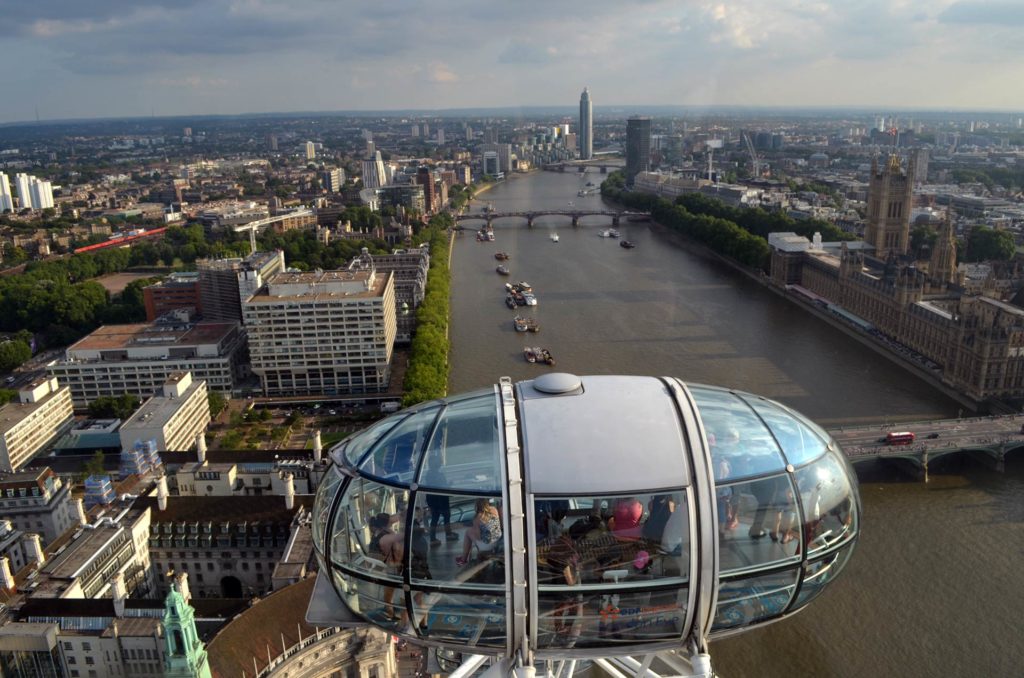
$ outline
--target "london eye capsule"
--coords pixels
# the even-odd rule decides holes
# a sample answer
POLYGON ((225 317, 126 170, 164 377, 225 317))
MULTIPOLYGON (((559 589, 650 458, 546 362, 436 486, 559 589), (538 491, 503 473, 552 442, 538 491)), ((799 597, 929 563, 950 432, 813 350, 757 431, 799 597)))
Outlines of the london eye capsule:
POLYGON ((321 572, 306 618, 320 625, 372 624, 391 633, 475 654, 544 657, 607 657, 695 646, 783 618, 808 605, 846 565, 858 537, 860 505, 854 475, 841 450, 825 431, 788 407, 755 395, 668 378, 550 374, 514 384, 505 377, 493 388, 420 404, 394 414, 337 444, 315 500, 312 530, 321 572))

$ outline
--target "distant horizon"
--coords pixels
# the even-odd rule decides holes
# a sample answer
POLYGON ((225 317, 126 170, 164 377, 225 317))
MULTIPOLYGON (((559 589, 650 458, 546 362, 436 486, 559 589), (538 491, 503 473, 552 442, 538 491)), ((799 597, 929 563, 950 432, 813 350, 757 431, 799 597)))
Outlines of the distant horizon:
MULTIPOLYGON (((160 115, 138 115, 26 119, 0 123, 0 128, 28 126, 113 122, 264 118, 339 117, 442 117, 458 118, 496 115, 513 116, 528 113, 539 116, 548 115, 578 116, 578 104, 561 105, 533 105, 481 107, 419 108, 383 108, 216 113, 195 113, 160 115)), ((764 105, 742 104, 689 105, 653 104, 594 104, 595 118, 621 112, 672 115, 738 113, 804 114, 808 113, 869 115, 908 114, 935 116, 946 114, 960 116, 983 115, 1005 115, 1009 117, 1024 117, 1024 110, 1009 108, 977 108, 850 105, 764 105)))

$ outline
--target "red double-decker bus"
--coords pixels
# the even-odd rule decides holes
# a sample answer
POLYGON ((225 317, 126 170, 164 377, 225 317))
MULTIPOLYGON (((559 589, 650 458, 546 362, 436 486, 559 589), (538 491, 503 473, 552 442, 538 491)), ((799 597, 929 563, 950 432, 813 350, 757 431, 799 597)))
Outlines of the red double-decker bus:
POLYGON ((915 434, 912 432, 889 432, 884 440, 887 445, 908 445, 913 443, 915 439, 915 434))

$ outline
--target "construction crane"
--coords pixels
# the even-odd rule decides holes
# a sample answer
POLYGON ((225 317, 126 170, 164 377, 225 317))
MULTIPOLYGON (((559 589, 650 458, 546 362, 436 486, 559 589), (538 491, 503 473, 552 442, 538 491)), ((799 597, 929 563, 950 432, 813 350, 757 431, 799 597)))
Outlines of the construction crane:
POLYGON ((752 176, 756 178, 761 178, 761 161, 756 152, 750 136, 748 133, 743 133, 743 137, 745 142, 746 147, 750 155, 752 163, 752 176))

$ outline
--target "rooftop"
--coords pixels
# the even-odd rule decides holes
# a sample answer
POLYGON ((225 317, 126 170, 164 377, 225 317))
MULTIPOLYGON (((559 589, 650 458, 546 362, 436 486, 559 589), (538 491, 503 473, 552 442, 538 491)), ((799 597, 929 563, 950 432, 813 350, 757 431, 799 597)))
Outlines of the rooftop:
POLYGON ((169 496, 166 510, 160 512, 156 496, 141 497, 134 503, 137 508, 151 508, 151 523, 162 522, 267 522, 290 523, 295 512, 304 507, 308 510, 312 505, 313 495, 296 495, 295 500, 295 508, 290 510, 285 507, 285 497, 272 495, 262 496, 226 496, 188 497, 169 496))
POLYGON ((158 424, 162 426, 172 418, 181 408, 184 402, 191 397, 194 393, 206 384, 202 379, 191 384, 185 391, 180 398, 170 398, 162 396, 157 396, 147 399, 140 408, 125 421, 120 430, 122 433, 129 434, 132 430, 143 429, 151 429, 158 424))
POLYGON ((63 390, 67 390, 67 387, 62 387, 57 392, 48 394, 38 402, 30 403, 12 402, 0 407, 0 435, 7 432, 22 421, 27 417, 46 405, 63 390))
POLYGON ((219 343, 235 329, 235 323, 200 322, 193 324, 183 323, 179 325, 158 325, 154 323, 145 323, 102 326, 68 348, 69 355, 73 350, 99 350, 161 345, 174 345, 178 346, 219 343))

